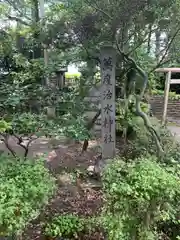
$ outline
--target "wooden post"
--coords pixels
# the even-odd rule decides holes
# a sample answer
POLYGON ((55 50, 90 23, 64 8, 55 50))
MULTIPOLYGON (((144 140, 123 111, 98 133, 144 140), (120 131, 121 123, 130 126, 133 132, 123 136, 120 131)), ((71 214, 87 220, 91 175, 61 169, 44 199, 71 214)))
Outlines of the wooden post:
POLYGON ((59 86, 62 90, 64 87, 64 73, 61 72, 60 74, 59 81, 59 86))
POLYGON ((115 78, 116 56, 116 52, 114 48, 112 47, 109 46, 101 48, 101 58, 100 56, 101 64, 101 122, 102 144, 102 159, 112 159, 115 155, 115 146, 116 142, 115 129, 115 78))
MULTIPOLYGON (((49 59, 48 49, 46 45, 44 44, 41 45, 44 47, 44 63, 46 68, 48 67, 48 63, 49 59)), ((56 111, 55 107, 49 106, 47 109, 47 114, 48 118, 54 118, 56 115, 56 111)), ((39 11, 41 19, 43 19, 45 16, 44 0, 39 0, 39 4, 40 8, 39 11)), ((45 81, 45 85, 48 86, 50 85, 50 81, 48 77, 46 77, 45 81)))
POLYGON ((162 120, 162 124, 165 124, 166 120, 167 112, 168 98, 170 85, 171 75, 171 71, 170 71, 166 73, 166 80, 165 84, 164 99, 164 107, 162 120))
MULTIPOLYGON (((45 9, 44 4, 45 6, 44 0, 39 0, 39 14, 41 19, 43 19, 45 16, 45 9)), ((48 65, 48 61, 49 59, 47 46, 44 44, 42 44, 42 45, 44 49, 44 62, 46 69, 48 65)), ((47 76, 45 80, 45 85, 49 85, 50 81, 49 83, 49 79, 47 76)))

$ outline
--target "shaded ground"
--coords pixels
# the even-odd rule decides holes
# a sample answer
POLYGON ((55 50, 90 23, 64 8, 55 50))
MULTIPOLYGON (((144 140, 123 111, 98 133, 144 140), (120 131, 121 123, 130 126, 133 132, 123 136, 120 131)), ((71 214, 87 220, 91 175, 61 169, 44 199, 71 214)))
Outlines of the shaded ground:
POLYGON ((168 118, 168 124, 167 126, 168 128, 178 141, 180 142, 180 120, 171 118, 168 118))
POLYGON ((175 124, 175 126, 169 125, 168 128, 178 141, 180 141, 180 126, 176 126, 175 124))
POLYGON ((180 143, 180 119, 175 119, 171 117, 167 117, 167 127, 170 131, 175 137, 180 143))

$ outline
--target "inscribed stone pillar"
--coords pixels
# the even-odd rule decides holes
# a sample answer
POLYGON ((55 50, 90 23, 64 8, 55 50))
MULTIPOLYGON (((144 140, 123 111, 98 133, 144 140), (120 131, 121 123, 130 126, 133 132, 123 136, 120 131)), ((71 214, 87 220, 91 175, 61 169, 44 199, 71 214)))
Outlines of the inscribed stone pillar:
POLYGON ((115 49, 109 46, 101 48, 101 58, 100 56, 101 64, 101 122, 102 144, 102 158, 105 159, 110 159, 114 157, 115 155, 115 146, 116 142, 115 129, 115 77, 116 57, 116 53, 115 49))

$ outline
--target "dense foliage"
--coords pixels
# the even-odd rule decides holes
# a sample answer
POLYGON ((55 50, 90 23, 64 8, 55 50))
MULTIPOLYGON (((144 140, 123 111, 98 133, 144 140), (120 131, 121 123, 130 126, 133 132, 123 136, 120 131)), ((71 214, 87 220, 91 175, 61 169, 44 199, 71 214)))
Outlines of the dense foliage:
POLYGON ((30 221, 34 219, 39 215, 40 211, 54 193, 55 187, 55 179, 50 175, 48 171, 44 166, 44 162, 38 158, 36 162, 28 160, 25 163, 23 159, 14 159, 1 155, 0 162, 0 180, 1 178, 0 187, 0 232, 1 236, 6 236, 17 235, 21 234, 30 221))
POLYGON ((135 160, 126 162, 122 159, 115 160, 111 165, 106 168, 103 179, 106 201, 103 213, 104 215, 105 226, 109 235, 108 239, 139 239, 143 240, 147 239, 151 240, 160 239, 162 233, 158 230, 158 223, 163 222, 170 221, 178 224, 179 207, 177 201, 180 197, 179 170, 177 173, 171 172, 171 168, 166 168, 157 162, 157 158, 152 156, 147 157, 142 157, 135 160))
POLYGON ((68 215, 62 215, 58 216, 53 219, 52 219, 51 223, 47 224, 47 226, 45 226, 45 235, 51 237, 55 238, 56 237, 70 238, 71 239, 73 238, 78 239, 78 234, 84 231, 85 229, 85 220, 75 215, 70 214, 68 215))
MULTIPOLYGON (((37 216, 43 204, 46 204, 54 189, 54 180, 44 167, 41 161, 33 162, 28 159, 29 148, 32 142, 39 137, 44 136, 54 138, 59 138, 63 135, 76 140, 89 140, 93 121, 87 122, 86 111, 93 108, 85 100, 92 86, 98 85, 100 80, 100 62, 99 55, 100 47, 108 43, 115 48, 117 60, 116 69, 116 110, 117 132, 119 137, 126 140, 121 150, 120 157, 107 167, 103 176, 105 202, 102 215, 87 225, 98 223, 107 233, 108 239, 156 240, 163 239, 162 229, 177 223, 179 212, 179 168, 180 146, 174 140, 169 132, 156 119, 149 121, 150 107, 143 97, 149 94, 162 95, 165 76, 161 77, 153 71, 160 66, 178 67, 180 63, 179 58, 180 29, 179 0, 140 1, 136 0, 127 1, 123 0, 83 0, 45 1, 31 0, 0 0, 0 15, 1 19, 0 34, 0 136, 5 145, 14 158, 0 156, 0 231, 2 235, 20 234, 28 223, 37 216), (24 152, 22 159, 18 159, 15 151, 9 144, 11 137, 15 138, 19 146, 23 148, 24 152), (82 73, 65 73, 63 79, 62 74, 71 63, 78 66, 82 73), (140 114, 137 108, 137 99, 139 100, 140 114), (145 84, 146 74, 148 77, 147 88, 145 84)), ((46 235, 53 237, 72 237, 83 231, 85 226, 84 220, 73 215, 55 217, 46 227, 46 235)), ((170 98, 176 100, 180 97, 171 91, 170 98)), ((99 106, 94 106, 97 111, 99 106)), ((174 91, 179 89, 175 86, 174 91)))

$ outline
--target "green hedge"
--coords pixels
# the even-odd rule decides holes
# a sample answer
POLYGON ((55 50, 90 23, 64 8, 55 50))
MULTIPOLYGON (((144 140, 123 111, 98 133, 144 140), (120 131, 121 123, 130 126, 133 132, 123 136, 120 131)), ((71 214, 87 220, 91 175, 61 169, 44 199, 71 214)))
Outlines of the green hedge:
POLYGON ((22 234, 21 233, 30 221, 37 217, 40 213, 40 209, 47 203, 49 199, 52 195, 55 189, 55 180, 44 166, 44 162, 42 160, 38 160, 34 162, 29 160, 25 161, 21 161, 20 159, 10 159, 10 157, 1 156, 0 159, 0 235, 7 236, 22 234))

